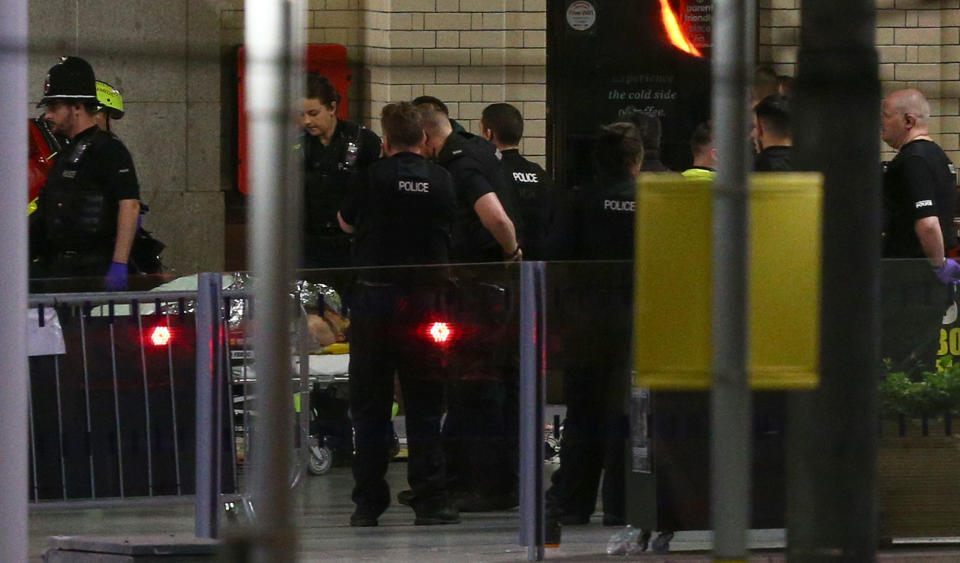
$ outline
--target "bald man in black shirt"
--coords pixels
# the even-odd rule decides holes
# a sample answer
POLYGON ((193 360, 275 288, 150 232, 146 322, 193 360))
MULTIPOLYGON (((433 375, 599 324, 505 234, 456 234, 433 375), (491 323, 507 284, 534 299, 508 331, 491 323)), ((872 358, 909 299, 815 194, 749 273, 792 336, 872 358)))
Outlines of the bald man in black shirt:
POLYGON ((950 300, 949 290, 960 278, 960 264, 946 257, 946 252, 958 245, 952 218, 956 203, 956 174, 953 164, 942 150, 930 137, 927 123, 930 115, 930 105, 920 91, 909 89, 895 91, 885 98, 882 108, 882 140, 899 152, 885 170, 883 192, 885 216, 883 247, 883 258, 916 259, 910 262, 885 260, 883 274, 883 320, 882 357, 891 359, 896 370, 917 368, 918 363, 930 369, 935 361, 936 339, 943 314, 950 300))

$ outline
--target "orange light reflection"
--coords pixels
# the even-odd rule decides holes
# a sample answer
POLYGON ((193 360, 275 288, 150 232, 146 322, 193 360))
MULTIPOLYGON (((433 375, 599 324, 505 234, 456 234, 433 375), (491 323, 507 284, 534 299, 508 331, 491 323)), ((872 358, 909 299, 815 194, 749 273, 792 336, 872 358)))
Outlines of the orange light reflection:
POLYGON ((680 27, 675 13, 667 0, 660 0, 662 17, 662 20, 671 42, 677 48, 691 55, 702 58, 703 56, 699 50, 687 39, 680 27))

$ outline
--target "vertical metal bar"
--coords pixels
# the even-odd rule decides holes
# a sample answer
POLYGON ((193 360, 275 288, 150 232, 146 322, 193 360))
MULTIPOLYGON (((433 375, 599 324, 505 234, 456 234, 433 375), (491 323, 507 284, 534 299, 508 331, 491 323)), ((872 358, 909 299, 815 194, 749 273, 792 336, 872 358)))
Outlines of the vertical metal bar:
POLYGON ((251 535, 253 561, 286 561, 294 559, 296 533, 290 517, 291 495, 288 486, 292 422, 289 395, 289 333, 291 310, 288 296, 293 275, 295 257, 299 255, 298 199, 302 197, 302 185, 291 147, 291 104, 303 94, 295 85, 294 73, 302 80, 302 29, 303 3, 298 0, 263 2, 248 0, 245 4, 245 26, 247 41, 247 113, 250 122, 249 149, 253 193, 250 261, 255 275, 254 293, 257 310, 257 328, 254 336, 257 374, 257 424, 251 456, 253 498, 260 516, 251 535))
POLYGON ((542 560, 544 556, 545 524, 543 469, 543 427, 544 403, 542 338, 544 329, 541 313, 543 262, 525 262, 520 265, 521 306, 520 311, 520 438, 520 544, 527 547, 527 561, 542 560))
POLYGON ((0 561, 26 561, 28 557, 28 460, 27 387, 29 382, 26 352, 27 286, 27 220, 23 205, 27 197, 27 147, 23 141, 27 136, 26 122, 22 112, 12 108, 24 108, 27 102, 28 2, 21 0, 2 0, 0 4, 0 33, 5 46, 0 52, 0 97, 5 102, 5 111, 0 112, 0 129, 3 133, 0 143, 0 176, 4 182, 0 195, 0 261, 3 267, 0 271, 0 324, 0 363, 3 367, 0 378, 0 448, 3 458, 0 468, 0 512, 3 516, 3 524, 0 528, 0 561))
POLYGON ((713 196, 713 243, 712 250, 713 280, 712 301, 713 383, 711 399, 712 436, 711 443, 711 514, 714 533, 714 558, 740 562, 747 557, 747 533, 750 524, 751 440, 751 399, 747 370, 749 327, 747 322, 748 222, 748 177, 751 157, 747 141, 750 124, 749 104, 755 60, 755 27, 751 25, 756 9, 756 0, 714 0, 713 95, 713 114, 718 160, 713 196))
MULTIPOLYGON (((242 393, 243 399, 242 403, 243 415, 243 443, 245 462, 246 464, 252 445, 252 437, 250 432, 251 426, 251 422, 249 416, 250 406, 250 398, 251 386, 249 382, 248 368, 249 364, 249 343, 252 337, 245 331, 243 347, 243 361, 241 370, 242 384, 242 393)), ((246 317, 248 321, 252 319, 251 299, 246 298, 246 317)))
MULTIPOLYGON (((172 346, 167 346, 168 368, 170 391, 173 436, 175 464, 176 483, 177 495, 182 494, 182 488, 179 449, 179 429, 177 415, 176 391, 175 378, 172 355, 172 346)), ((169 310, 163 312, 168 330, 171 329, 169 310)))
POLYGON ((121 429, 119 407, 119 395, 116 354, 114 326, 112 315, 109 325, 109 329, 111 353, 112 379, 113 386, 116 441, 119 477, 120 495, 121 499, 125 497, 124 474, 121 429))
POLYGON ((63 443, 62 405, 61 396, 60 374, 59 363, 59 356, 54 356, 55 380, 55 392, 57 409, 58 446, 61 478, 62 494, 62 499, 67 500, 66 472, 63 443))
POLYGON ((310 454, 309 431, 309 352, 310 342, 309 331, 305 309, 301 304, 298 308, 299 312, 296 325, 297 351, 299 358, 299 374, 297 390, 299 409, 297 413, 297 422, 299 446, 294 457, 297 465, 293 469, 293 477, 291 481, 291 487, 298 485, 305 472, 310 454))
POLYGON ((221 402, 222 406, 225 402, 227 410, 225 414, 229 419, 229 436, 230 440, 231 470, 233 478, 234 488, 238 488, 238 483, 236 441, 233 408, 233 397, 234 381, 232 364, 231 359, 231 349, 229 335, 229 316, 231 308, 231 301, 228 297, 224 302, 224 314, 222 330, 224 336, 223 343, 223 363, 225 374, 226 395, 225 400, 221 402))
POLYGON ((220 492, 220 475, 217 464, 220 448, 220 429, 217 423, 219 373, 221 354, 219 346, 221 337, 220 302, 221 275, 217 273, 203 273, 199 275, 196 315, 197 334, 196 379, 196 462, 195 529, 196 536, 202 538, 216 538, 218 534, 218 496, 220 492))
POLYGON ((153 496, 154 492, 153 481, 151 420, 148 381, 145 353, 145 345, 142 318, 138 301, 133 301, 130 306, 131 310, 136 309, 136 314, 138 326, 139 342, 144 395, 144 416, 147 446, 147 464, 148 486, 148 496, 153 496))
POLYGON ((37 477, 36 440, 34 428, 32 394, 32 385, 28 382, 27 388, 28 398, 29 444, 30 442, 30 462, 33 480, 33 499, 35 503, 39 501, 39 490, 37 477))
POLYGON ((83 366, 86 427, 88 454, 88 460, 90 475, 91 496, 92 500, 97 498, 96 489, 94 459, 93 460, 92 429, 92 416, 90 403, 88 357, 87 353, 86 332, 86 315, 85 308, 83 307, 79 310, 81 334, 81 347, 83 366))

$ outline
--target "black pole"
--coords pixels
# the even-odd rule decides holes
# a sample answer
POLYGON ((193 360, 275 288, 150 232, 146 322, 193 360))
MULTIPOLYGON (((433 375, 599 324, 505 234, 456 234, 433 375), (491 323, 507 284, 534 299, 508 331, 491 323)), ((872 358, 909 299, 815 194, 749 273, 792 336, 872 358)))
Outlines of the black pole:
POLYGON ((875 0, 803 0, 801 9, 802 25, 793 124, 799 169, 820 171, 824 173, 823 275, 821 335, 821 384, 815 391, 791 396, 788 447, 788 560, 793 561, 873 561, 876 554, 877 379, 879 363, 880 192, 879 145, 880 98, 875 37, 875 0))

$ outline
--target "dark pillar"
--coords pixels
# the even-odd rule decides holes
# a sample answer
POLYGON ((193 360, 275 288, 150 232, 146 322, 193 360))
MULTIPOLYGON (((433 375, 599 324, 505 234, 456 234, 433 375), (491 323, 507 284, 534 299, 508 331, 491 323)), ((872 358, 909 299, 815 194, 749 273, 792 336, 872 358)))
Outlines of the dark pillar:
POLYGON ((875 35, 875 0, 803 0, 802 27, 793 121, 797 163, 800 169, 822 171, 825 177, 821 365, 822 384, 814 391, 795 395, 791 400, 788 451, 788 557, 790 561, 870 561, 875 558, 876 538, 877 381, 879 362, 879 277, 881 213, 879 154, 879 123, 880 101, 875 35))

